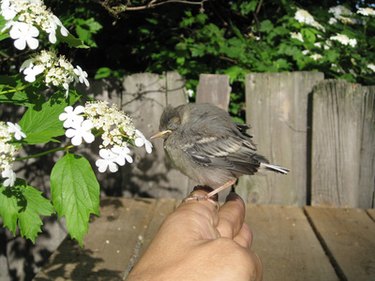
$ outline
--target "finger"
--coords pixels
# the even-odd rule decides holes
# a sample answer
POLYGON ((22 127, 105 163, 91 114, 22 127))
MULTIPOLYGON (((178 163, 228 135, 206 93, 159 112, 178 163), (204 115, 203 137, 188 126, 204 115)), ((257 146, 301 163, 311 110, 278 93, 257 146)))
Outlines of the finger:
POLYGON ((212 211, 217 211, 220 205, 218 203, 218 197, 217 195, 210 198, 207 197, 207 194, 211 192, 213 190, 211 187, 207 186, 202 186, 198 185, 200 186, 195 186, 193 190, 182 202, 180 206, 183 206, 188 204, 192 204, 196 206, 203 205, 207 206, 212 211), (212 208, 216 209, 217 210, 212 210, 212 208))
POLYGON ((243 201, 240 196, 235 193, 231 192, 227 197, 226 202, 219 210, 219 221, 217 227, 219 232, 222 237, 233 238, 239 233, 242 227, 244 221, 245 213, 245 205, 243 201))
POLYGON ((184 236, 188 239, 214 239, 220 236, 216 228, 218 221, 218 203, 213 200, 214 198, 207 200, 207 194, 213 190, 208 187, 196 186, 188 197, 183 200, 183 201, 173 214, 172 217, 176 227, 177 224, 181 230, 185 230, 184 236))
POLYGON ((253 277, 249 280, 259 281, 263 280, 263 265, 260 258, 259 257, 256 253, 252 252, 250 254, 253 261, 254 266, 254 270, 252 276, 253 277))
POLYGON ((241 228, 239 232, 233 239, 233 240, 241 246, 245 248, 246 248, 250 249, 252 242, 253 235, 249 227, 246 223, 244 223, 241 228))

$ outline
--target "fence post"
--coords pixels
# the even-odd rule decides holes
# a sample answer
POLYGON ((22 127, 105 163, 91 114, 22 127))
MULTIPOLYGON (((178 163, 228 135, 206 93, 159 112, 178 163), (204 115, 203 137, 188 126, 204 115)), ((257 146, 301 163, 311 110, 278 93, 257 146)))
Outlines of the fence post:
POLYGON ((363 87, 357 84, 352 84, 345 81, 328 80, 321 83, 314 89, 313 98, 313 117, 312 152, 312 204, 346 207, 354 207, 369 208, 373 207, 373 199, 375 188, 375 87, 363 87))
POLYGON ((211 103, 225 110, 228 110, 231 89, 229 83, 229 78, 227 75, 211 74, 201 74, 199 78, 199 83, 197 89, 196 103, 211 103))
POLYGON ((314 85, 324 79, 323 73, 313 72, 295 72, 291 73, 251 73, 246 78, 246 122, 252 126, 250 133, 254 136, 253 140, 257 144, 258 152, 268 158, 271 163, 277 164, 290 168, 290 173, 286 176, 269 172, 241 178, 239 192, 248 202, 257 203, 266 203, 304 206, 309 199, 307 196, 308 170, 306 166, 307 160, 307 141, 309 133, 308 122, 309 95, 314 85))
MULTIPOLYGON (((159 119, 167 103, 175 106, 186 103, 187 99, 185 95, 184 81, 178 73, 174 72, 169 72, 164 75, 160 75, 148 73, 143 73, 126 76, 123 82, 124 91, 122 105, 125 112, 129 113, 132 117, 136 127, 138 128, 148 137, 157 132, 159 128, 159 119)), ((144 149, 137 150, 135 163, 124 168, 122 185, 133 192, 137 192, 140 196, 147 197, 168 197, 181 198, 185 197, 188 191, 188 178, 171 167, 169 162, 166 158, 161 139, 153 141, 154 149, 153 153, 149 154, 145 154, 144 149)))

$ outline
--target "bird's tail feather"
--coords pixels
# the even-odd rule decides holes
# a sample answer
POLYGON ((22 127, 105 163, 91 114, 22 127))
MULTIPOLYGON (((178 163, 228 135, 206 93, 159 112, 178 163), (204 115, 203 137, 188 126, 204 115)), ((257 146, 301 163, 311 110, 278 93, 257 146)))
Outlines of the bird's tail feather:
POLYGON ((275 165, 262 162, 260 165, 262 167, 268 170, 276 172, 283 174, 287 174, 289 171, 289 169, 279 166, 275 165))

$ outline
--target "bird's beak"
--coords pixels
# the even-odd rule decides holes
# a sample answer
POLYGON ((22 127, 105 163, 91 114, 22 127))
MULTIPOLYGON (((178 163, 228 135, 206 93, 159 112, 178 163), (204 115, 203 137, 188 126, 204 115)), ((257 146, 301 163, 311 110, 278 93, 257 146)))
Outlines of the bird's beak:
POLYGON ((160 132, 159 132, 150 137, 150 139, 161 138, 166 134, 168 134, 172 132, 171 130, 165 130, 160 132))

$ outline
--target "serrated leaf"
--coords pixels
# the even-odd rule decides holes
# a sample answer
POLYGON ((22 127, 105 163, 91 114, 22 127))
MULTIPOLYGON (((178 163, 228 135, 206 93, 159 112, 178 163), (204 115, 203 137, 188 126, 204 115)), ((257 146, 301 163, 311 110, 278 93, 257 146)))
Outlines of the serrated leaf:
POLYGON ((82 245, 84 235, 87 233, 90 214, 99 215, 99 193, 100 191, 99 184, 89 162, 84 157, 72 154, 67 154, 57 161, 51 172, 51 188, 52 200, 56 210, 60 217, 65 216, 67 228, 71 237, 75 239, 82 245))
POLYGON ((26 238, 31 240, 34 243, 37 236, 41 231, 41 227, 43 224, 41 216, 48 216, 54 213, 54 209, 49 200, 42 196, 42 193, 33 187, 28 185, 22 180, 17 180, 16 185, 12 187, 6 188, 0 184, 0 215, 3 220, 4 226, 8 228, 14 235, 18 225, 21 235, 26 238))
POLYGON ((20 121, 19 124, 23 130, 26 135, 25 142, 29 144, 37 144, 46 143, 50 141, 54 141, 54 138, 63 135, 65 131, 63 127, 63 123, 57 117, 63 112, 65 107, 73 103, 78 97, 71 95, 69 101, 62 97, 55 94, 56 97, 52 98, 40 105, 38 105, 28 109, 20 121))

